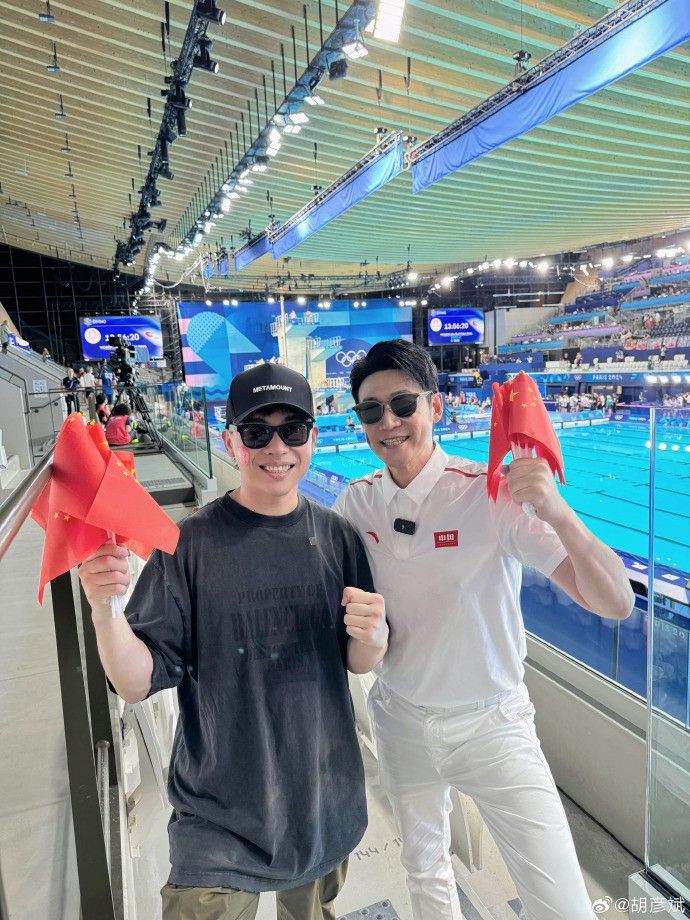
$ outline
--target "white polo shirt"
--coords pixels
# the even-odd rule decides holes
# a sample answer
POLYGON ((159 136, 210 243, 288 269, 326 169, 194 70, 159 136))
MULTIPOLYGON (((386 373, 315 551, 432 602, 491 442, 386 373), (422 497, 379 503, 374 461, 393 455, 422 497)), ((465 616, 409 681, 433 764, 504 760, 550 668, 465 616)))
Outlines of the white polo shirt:
POLYGON ((528 517, 510 497, 503 482, 495 505, 487 496, 486 465, 455 457, 449 458, 437 444, 426 466, 406 489, 399 489, 386 468, 350 483, 333 507, 353 524, 364 542, 377 591, 384 596, 390 629, 389 650, 375 673, 394 692, 416 705, 449 708, 484 699, 517 686, 523 680, 526 639, 519 601, 523 565, 532 566, 549 577, 568 554, 552 528, 535 517, 528 517), (396 532, 393 527, 396 517, 415 522, 415 535, 396 532))

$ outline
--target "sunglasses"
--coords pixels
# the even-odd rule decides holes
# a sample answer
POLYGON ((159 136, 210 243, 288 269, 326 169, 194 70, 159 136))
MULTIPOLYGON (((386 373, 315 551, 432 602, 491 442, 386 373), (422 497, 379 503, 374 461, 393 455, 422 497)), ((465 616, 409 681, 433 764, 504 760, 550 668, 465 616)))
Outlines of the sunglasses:
POLYGON ((416 412, 418 399, 422 396, 432 395, 433 391, 425 391, 420 393, 406 393, 395 396, 389 402, 384 403, 373 400, 367 400, 353 407, 354 410, 362 424, 375 424, 383 418, 385 408, 388 406, 393 414, 400 418, 406 418, 411 416, 416 412))
POLYGON ((286 422, 276 426, 258 422, 250 422, 227 426, 229 431, 239 433, 244 446, 251 449, 259 449, 267 447, 272 440, 276 431, 283 443, 290 447, 298 447, 306 444, 314 424, 313 420, 298 420, 286 422))

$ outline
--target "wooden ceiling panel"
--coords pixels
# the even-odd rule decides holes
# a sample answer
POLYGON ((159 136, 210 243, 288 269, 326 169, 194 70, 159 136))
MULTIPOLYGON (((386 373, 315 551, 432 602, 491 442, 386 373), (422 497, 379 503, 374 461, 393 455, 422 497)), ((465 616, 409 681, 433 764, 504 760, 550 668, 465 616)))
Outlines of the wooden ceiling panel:
MULTIPOLYGON (((690 143, 690 49, 685 45, 415 197, 408 172, 294 251, 289 263, 264 258, 226 282, 232 287, 261 286, 288 266, 324 278, 357 274, 360 262, 378 260, 382 271, 405 264, 408 244, 415 266, 441 267, 486 257, 520 257, 659 232, 690 223, 690 187, 686 180, 690 143)), ((164 62, 161 44, 162 0, 52 0, 53 26, 37 21, 41 3, 23 4, 0 0, 3 67, 0 77, 0 236, 9 244, 105 267, 112 265, 116 240, 129 237, 122 225, 136 205, 164 105, 159 90, 184 37, 191 0, 172 0, 170 46, 164 62), (55 40, 61 73, 46 72, 55 40), (68 118, 55 120, 61 94, 68 118), (82 230, 74 221, 73 184, 82 230), (68 134, 71 153, 59 152, 68 134), (70 162, 74 178, 65 177, 70 162)), ((376 127, 399 128, 423 140, 502 87, 513 76, 513 52, 524 47, 536 63, 615 6, 615 0, 408 0, 400 42, 396 46, 367 38, 369 57, 350 63, 347 78, 319 86, 326 105, 309 111, 310 122, 299 136, 285 137, 281 152, 207 241, 212 250, 222 241, 239 245, 242 230, 260 231, 268 221, 267 193, 281 222, 309 201, 312 184, 325 186, 344 173, 372 146, 376 127), (412 77, 409 94, 403 81, 409 57, 412 77), (384 88, 380 104, 376 92, 380 71, 384 88)), ((295 79, 290 26, 295 26, 298 73, 306 66, 302 0, 217 0, 228 14, 225 26, 208 28, 220 74, 194 71, 186 93, 194 104, 187 117, 188 133, 170 148, 174 182, 158 181, 162 205, 153 218, 168 220, 168 238, 227 142, 236 150, 249 101, 256 134, 255 90, 264 124, 263 77, 268 83, 269 115, 273 108, 271 61, 275 61, 279 102, 283 85, 280 45, 284 45, 288 89, 295 79)), ((318 2, 307 2, 310 53, 319 46, 318 2)), ((323 0, 324 34, 335 25, 335 0, 323 0)), ((173 278, 185 265, 172 262, 159 266, 173 278)))

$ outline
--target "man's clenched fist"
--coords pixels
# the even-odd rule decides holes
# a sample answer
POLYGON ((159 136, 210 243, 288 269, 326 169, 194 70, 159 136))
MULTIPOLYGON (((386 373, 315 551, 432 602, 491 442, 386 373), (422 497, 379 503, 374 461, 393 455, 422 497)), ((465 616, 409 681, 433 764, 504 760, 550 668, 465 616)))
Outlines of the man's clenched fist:
POLYGON ((389 631, 385 615, 385 605, 383 597, 376 593, 367 592, 354 587, 345 587, 341 603, 346 609, 344 620, 348 635, 365 645, 377 648, 385 648, 387 644, 389 631))
POLYGON ((79 568, 79 575, 87 598, 93 610, 110 611, 110 597, 114 595, 125 595, 131 580, 128 562, 128 552, 126 548, 112 543, 103 543, 79 568))

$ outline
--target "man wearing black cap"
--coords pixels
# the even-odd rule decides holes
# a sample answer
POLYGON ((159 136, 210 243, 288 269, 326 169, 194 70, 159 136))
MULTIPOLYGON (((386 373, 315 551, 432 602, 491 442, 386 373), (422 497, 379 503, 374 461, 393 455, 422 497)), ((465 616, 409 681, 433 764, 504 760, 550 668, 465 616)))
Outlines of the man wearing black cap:
POLYGON ((333 901, 344 881, 347 858, 367 827, 364 780, 347 681, 347 669, 360 674, 375 666, 386 652, 388 631, 382 598, 374 592, 365 553, 353 528, 337 515, 298 496, 298 484, 309 465, 316 439, 311 391, 305 377, 280 365, 262 364, 235 377, 230 388, 223 440, 240 471, 240 487, 199 510, 182 524, 179 545, 173 557, 155 552, 142 572, 122 619, 111 616, 109 596, 124 593, 129 580, 125 549, 107 544, 81 567, 80 574, 92 608, 101 657, 112 684, 127 701, 136 702, 164 688, 178 687, 180 713, 169 772, 171 875, 163 891, 163 920, 250 920, 256 915, 260 891, 276 891, 280 920, 324 920, 335 917, 333 901))

